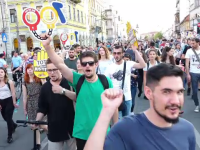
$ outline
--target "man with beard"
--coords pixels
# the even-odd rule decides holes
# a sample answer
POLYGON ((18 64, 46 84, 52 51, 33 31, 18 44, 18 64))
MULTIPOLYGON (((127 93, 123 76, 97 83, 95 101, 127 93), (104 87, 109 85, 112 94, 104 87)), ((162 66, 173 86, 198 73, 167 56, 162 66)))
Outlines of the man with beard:
POLYGON ((62 77, 61 73, 51 61, 49 58, 46 63, 47 65, 47 71, 49 75, 50 80, 45 83, 42 87, 40 94, 38 107, 38 111, 36 119, 36 121, 41 121, 46 114, 48 118, 48 150, 62 150, 64 145, 64 142, 66 142, 67 148, 69 150, 76 150, 76 142, 74 138, 72 138, 72 134, 74 121, 74 116, 75 114, 73 102, 72 100, 76 101, 76 95, 75 93, 70 91, 70 87, 66 79, 62 77))
POLYGON ((70 58, 67 58, 64 62, 69 68, 74 70, 77 71, 77 64, 76 66, 77 62, 77 59, 79 59, 75 57, 75 53, 74 48, 71 48, 68 53, 69 57, 70 58))
POLYGON ((109 124, 111 117, 120 104, 122 100, 122 92, 118 90, 111 89, 107 90, 102 94, 102 98, 103 108, 96 124, 87 142, 84 150, 153 150, 195 150, 196 143, 194 129, 193 125, 189 122, 182 118, 179 118, 179 113, 183 105, 184 101, 184 91, 182 79, 183 74, 182 70, 178 67, 170 64, 163 63, 149 69, 147 73, 147 80, 145 88, 144 86, 145 95, 149 100, 150 104, 150 108, 144 112, 139 114, 126 117, 115 125, 108 134, 106 138, 106 130, 109 124))
POLYGON ((121 46, 115 46, 113 51, 113 55, 115 60, 115 62, 108 66, 105 72, 105 75, 109 77, 112 81, 115 89, 122 89, 122 83, 124 79, 124 85, 123 89, 125 98, 125 102, 124 103, 126 107, 120 112, 119 116, 121 117, 129 115, 131 112, 132 103, 131 88, 131 74, 132 68, 135 68, 140 69, 144 68, 146 64, 145 63, 143 59, 140 55, 138 51, 137 52, 136 47, 132 46, 132 51, 134 52, 137 59, 139 63, 137 63, 133 61, 128 61, 125 63, 123 59, 124 55, 123 47, 121 46), (125 72, 125 73, 122 72, 126 71, 125 72))
MULTIPOLYGON (((77 97, 76 104, 76 108, 75 119, 74 124, 73 135, 76 139, 77 145, 77 150, 83 150, 83 149, 88 138, 100 114, 102 108, 102 104, 100 95, 102 94, 105 89, 104 83, 102 82, 107 83, 106 89, 111 88, 113 87, 112 83, 110 79, 102 75, 101 76, 96 74, 96 70, 98 65, 98 60, 96 54, 90 51, 83 52, 80 56, 80 62, 84 75, 76 73, 70 69, 65 65, 63 60, 55 53, 53 49, 51 49, 50 44, 52 40, 50 36, 46 34, 41 37, 47 37, 47 40, 43 41, 43 45, 47 52, 49 57, 52 61, 55 66, 59 69, 63 76, 64 77, 69 81, 76 90, 77 97)), ((118 120, 118 112, 117 109, 113 116, 113 123, 116 123, 118 120)), ((109 132, 109 127, 108 130, 109 132)))
POLYGON ((73 46, 75 50, 75 54, 78 59, 80 57, 81 51, 82 50, 80 45, 78 44, 76 44, 73 46))

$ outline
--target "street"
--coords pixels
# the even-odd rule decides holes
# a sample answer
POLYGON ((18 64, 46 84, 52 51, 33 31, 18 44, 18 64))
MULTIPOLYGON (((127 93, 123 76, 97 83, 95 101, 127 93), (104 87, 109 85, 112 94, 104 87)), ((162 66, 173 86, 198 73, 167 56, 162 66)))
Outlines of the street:
MULTIPOLYGON (((25 128, 21 127, 18 127, 16 130, 16 134, 15 132, 13 136, 14 140, 15 141, 11 144, 7 144, 6 140, 7 138, 7 129, 5 121, 4 122, 1 116, 0 119, 0 150, 31 150, 33 147, 33 131, 31 131, 29 127, 25 128)), ((192 110, 194 110, 194 105, 193 100, 190 99, 190 96, 185 96, 185 102, 183 110, 184 110, 184 114, 181 116, 191 122, 194 125, 195 129, 196 139, 197 143, 196 150, 200 150, 200 113, 196 113, 192 110)), ((135 112, 137 113, 141 112, 145 110, 149 107, 149 105, 148 101, 143 99, 144 98, 136 98, 136 105, 135 112)), ((19 109, 17 113, 14 113, 14 117, 13 117, 15 121, 19 119, 23 120, 25 118, 23 114, 23 104, 21 99, 19 109)), ((43 133, 42 136, 41 141, 42 139, 42 149, 40 150, 47 150, 47 140, 45 137, 45 133, 43 133)), ((200 93, 199 96, 200 98, 200 93)))

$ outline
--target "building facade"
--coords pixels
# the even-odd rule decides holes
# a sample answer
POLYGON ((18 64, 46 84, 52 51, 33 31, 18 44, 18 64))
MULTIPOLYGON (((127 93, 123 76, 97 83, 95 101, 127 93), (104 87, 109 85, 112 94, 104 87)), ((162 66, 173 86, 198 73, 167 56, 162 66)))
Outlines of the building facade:
MULTIPOLYGON (((29 7, 36 8, 39 12, 43 6, 47 6, 51 4, 52 0, 47 1, 43 0, 29 1, 8 0, 8 4, 10 23, 10 32, 11 46, 13 50, 21 50, 22 52, 26 52, 31 49, 35 47, 40 47, 40 42, 32 36, 32 35, 22 21, 22 14, 23 10, 29 7)), ((78 42, 82 45, 88 45, 89 41, 89 36, 87 32, 87 16, 86 12, 87 12, 86 8, 87 4, 87 0, 81 0, 78 4, 71 0, 64 0, 60 1, 64 4, 63 12, 67 21, 67 23, 63 25, 64 24, 59 23, 57 24, 56 29, 53 30, 52 39, 53 39, 51 45, 55 48, 61 48, 62 44, 60 40, 60 36, 63 32, 74 33, 76 30, 78 33, 78 42)), ((34 22, 35 18, 33 14, 29 14, 25 17, 31 22, 34 22)), ((53 20, 54 15, 50 12, 49 11, 49 18, 50 16, 53 20)))
POLYGON ((89 38, 90 40, 89 45, 96 46, 96 42, 101 41, 105 42, 107 37, 106 32, 105 19, 106 21, 105 14, 105 8, 104 1, 102 0, 89 0, 88 7, 88 15, 89 33, 89 38))

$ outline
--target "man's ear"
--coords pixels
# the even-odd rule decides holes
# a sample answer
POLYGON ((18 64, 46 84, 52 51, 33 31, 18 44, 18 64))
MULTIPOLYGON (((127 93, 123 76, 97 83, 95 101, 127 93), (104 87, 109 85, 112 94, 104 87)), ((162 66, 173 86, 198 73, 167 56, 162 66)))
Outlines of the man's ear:
POLYGON ((148 100, 152 100, 153 95, 152 90, 150 87, 146 86, 144 88, 145 97, 146 96, 148 100))

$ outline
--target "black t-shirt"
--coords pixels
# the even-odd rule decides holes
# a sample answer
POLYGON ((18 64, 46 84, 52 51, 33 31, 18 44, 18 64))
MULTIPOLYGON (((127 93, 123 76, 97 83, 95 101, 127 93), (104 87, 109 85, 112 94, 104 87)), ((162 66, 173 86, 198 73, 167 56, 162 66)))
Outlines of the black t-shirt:
POLYGON ((144 113, 141 114, 129 116, 124 118, 115 125, 114 126, 108 134, 106 138, 104 146, 104 150, 195 150, 196 144, 194 128, 192 124, 184 119, 180 118, 178 123, 174 124, 172 127, 166 128, 161 128, 156 126, 149 121, 144 113))
MULTIPOLYGON (((69 139, 69 135, 72 137, 74 118, 75 113, 74 108, 73 101, 64 95, 58 94, 54 94, 52 91, 52 84, 48 80, 42 87, 40 94, 38 108, 39 106, 38 112, 42 113, 47 116, 48 120, 48 139, 52 142, 59 142, 64 141, 69 139)), ((63 78, 60 84, 60 86, 66 89, 70 90, 70 87, 67 80, 63 78)))

